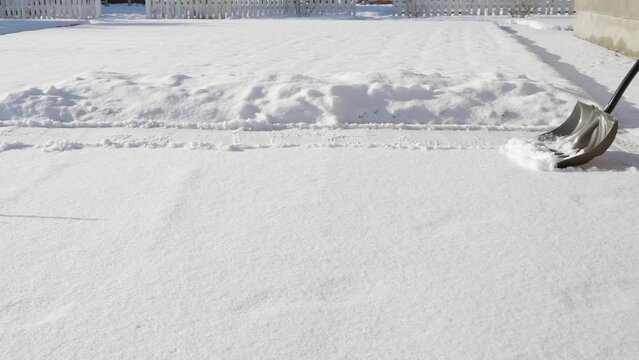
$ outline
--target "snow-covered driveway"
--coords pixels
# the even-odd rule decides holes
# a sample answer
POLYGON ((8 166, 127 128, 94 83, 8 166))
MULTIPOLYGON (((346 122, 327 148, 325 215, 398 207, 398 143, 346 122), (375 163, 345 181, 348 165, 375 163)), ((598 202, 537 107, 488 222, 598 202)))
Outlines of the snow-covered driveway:
POLYGON ((517 126, 526 125, 548 126, 569 112, 582 91, 564 79, 493 22, 446 22, 319 20, 282 19, 278 20, 187 21, 104 21, 90 26, 8 35, 0 39, 1 56, 8 59, 10 66, 0 68, 0 94, 5 93, 7 98, 0 98, 0 121, 9 124, 57 126, 60 121, 66 126, 103 126, 107 125, 170 126, 227 129, 245 128, 265 130, 304 126, 341 127, 364 123, 429 125, 434 124, 517 126))
POLYGON ((639 145, 636 119, 639 87, 634 86, 620 109, 623 130, 612 150, 584 168, 562 171, 532 171, 511 162, 502 147, 510 138, 529 138, 561 121, 577 99, 599 102, 632 61, 573 38, 570 34, 514 26, 504 29, 492 21, 299 20, 104 21, 89 25, 0 36, 0 59, 12 65, 0 67, 0 262, 0 358, 37 359, 636 359, 639 355, 639 225, 639 145), (594 71, 599 61, 609 61, 607 73, 594 71), (584 54, 583 62, 570 57, 576 50, 584 54))

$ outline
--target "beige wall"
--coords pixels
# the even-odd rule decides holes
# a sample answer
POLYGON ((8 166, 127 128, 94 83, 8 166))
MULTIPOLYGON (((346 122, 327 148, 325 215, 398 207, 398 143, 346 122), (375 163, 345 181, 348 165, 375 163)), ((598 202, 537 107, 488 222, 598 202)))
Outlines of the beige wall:
POLYGON ((625 53, 629 55, 639 56, 639 0, 577 0, 575 5, 577 12, 577 16, 575 24, 575 34, 579 37, 617 51, 625 53))

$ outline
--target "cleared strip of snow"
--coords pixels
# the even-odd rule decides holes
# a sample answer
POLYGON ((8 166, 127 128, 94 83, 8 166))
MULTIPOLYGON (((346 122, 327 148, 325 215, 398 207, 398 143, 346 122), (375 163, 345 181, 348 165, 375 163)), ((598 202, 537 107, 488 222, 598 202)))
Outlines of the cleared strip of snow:
MULTIPOLYGON (((150 129, 120 128, 103 128, 87 132, 82 129, 54 129, 7 128, 4 132, 0 131, 0 139, 10 139, 21 144, 48 152, 78 150, 88 148, 124 149, 129 148, 160 149, 170 148, 196 150, 236 151, 266 149, 293 148, 381 148, 403 150, 470 150, 493 149, 498 147, 503 137, 501 132, 485 131, 428 131, 372 129, 338 130, 302 130, 296 129, 267 132, 237 131, 205 131, 201 130, 156 128, 150 129)), ((504 133, 508 136, 516 133, 504 133)))
MULTIPOLYGON (((218 151, 245 151, 287 149, 320 149, 337 148, 360 149, 382 149, 436 152, 441 151, 462 150, 470 152, 485 150, 497 151, 504 155, 502 162, 504 166, 509 163, 508 159, 521 168, 534 171, 559 171, 554 168, 557 160, 547 147, 533 141, 529 132, 480 130, 476 131, 445 130, 425 131, 389 129, 294 129, 263 132, 247 131, 214 131, 191 129, 157 128, 116 128, 82 129, 20 128, 0 128, 0 143, 13 144, 18 146, 7 146, 5 150, 31 148, 49 152, 77 151, 84 149, 164 149, 218 151)), ((617 140, 608 153, 579 169, 586 170, 635 170, 639 165, 639 160, 635 154, 639 152, 639 144, 631 131, 618 134, 617 140)))

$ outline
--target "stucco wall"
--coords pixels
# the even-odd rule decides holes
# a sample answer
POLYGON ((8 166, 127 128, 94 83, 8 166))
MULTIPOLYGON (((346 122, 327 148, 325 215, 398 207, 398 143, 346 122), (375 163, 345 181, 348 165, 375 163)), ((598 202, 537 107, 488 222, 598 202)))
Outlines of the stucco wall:
POLYGON ((579 37, 617 51, 625 53, 629 55, 639 56, 639 0, 577 0, 575 5, 577 12, 577 16, 575 26, 575 34, 579 37))

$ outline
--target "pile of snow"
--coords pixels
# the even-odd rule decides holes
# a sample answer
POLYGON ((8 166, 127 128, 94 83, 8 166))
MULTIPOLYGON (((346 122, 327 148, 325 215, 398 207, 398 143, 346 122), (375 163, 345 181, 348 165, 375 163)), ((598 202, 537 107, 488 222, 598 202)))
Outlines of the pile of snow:
POLYGON ((246 19, 222 21, 100 21, 87 26, 37 33, 25 33, 19 38, 2 39, 2 48, 21 49, 21 57, 12 57, 6 67, 0 69, 0 125, 79 127, 117 126, 271 130, 284 128, 415 127, 448 126, 517 129, 524 127, 550 127, 564 118, 583 91, 568 82, 495 23, 487 21, 369 21, 353 20, 246 19), (33 71, 44 57, 51 71, 33 71), (107 39, 98 46, 94 46, 96 38, 107 39), (27 45, 37 41, 37 47, 27 45))
POLYGON ((535 171, 551 171, 555 169, 558 159, 553 153, 539 144, 529 140, 519 139, 511 139, 499 150, 516 164, 524 168, 535 171))
POLYGON ((572 95, 541 82, 533 81, 522 75, 516 78, 508 78, 502 74, 494 73, 477 74, 473 77, 447 77, 439 74, 429 75, 401 71, 371 74, 341 74, 333 76, 329 82, 307 76, 270 74, 223 83, 212 82, 206 77, 181 74, 160 78, 142 75, 110 72, 93 72, 82 74, 45 88, 36 87, 12 93, 0 100, 0 121, 3 125, 80 127, 85 126, 185 127, 193 128, 270 130, 297 127, 321 127, 338 128, 366 125, 379 125, 393 127, 405 125, 441 125, 484 126, 515 128, 523 126, 544 126, 553 124, 567 113, 575 100, 572 95))

